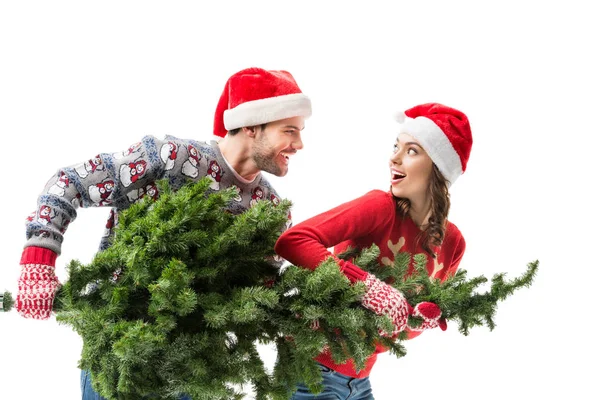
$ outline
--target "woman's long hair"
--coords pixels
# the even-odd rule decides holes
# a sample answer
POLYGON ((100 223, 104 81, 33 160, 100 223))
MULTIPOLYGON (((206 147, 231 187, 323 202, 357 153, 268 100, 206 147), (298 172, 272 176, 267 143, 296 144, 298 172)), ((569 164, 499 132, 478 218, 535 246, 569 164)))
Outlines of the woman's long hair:
MULTIPOLYGON (((419 236, 418 239, 426 253, 435 258, 436 256, 432 249, 432 247, 441 245, 445 236, 447 219, 450 207, 450 197, 448 189, 448 183, 434 163, 429 182, 428 190, 431 200, 431 213, 426 226, 419 236)), ((396 198, 399 211, 403 217, 408 216, 411 207, 410 200, 403 198, 396 198)))

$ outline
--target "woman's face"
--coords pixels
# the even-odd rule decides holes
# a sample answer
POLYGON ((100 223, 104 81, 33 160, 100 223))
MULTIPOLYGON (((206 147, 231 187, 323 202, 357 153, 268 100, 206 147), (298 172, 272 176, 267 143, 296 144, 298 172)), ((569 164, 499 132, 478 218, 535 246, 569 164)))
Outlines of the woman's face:
POLYGON ((405 133, 400 133, 397 138, 391 158, 389 163, 391 175, 391 191, 397 197, 410 199, 411 205, 421 208, 427 206, 427 190, 429 186, 429 181, 433 168, 433 163, 431 159, 415 138, 405 133))

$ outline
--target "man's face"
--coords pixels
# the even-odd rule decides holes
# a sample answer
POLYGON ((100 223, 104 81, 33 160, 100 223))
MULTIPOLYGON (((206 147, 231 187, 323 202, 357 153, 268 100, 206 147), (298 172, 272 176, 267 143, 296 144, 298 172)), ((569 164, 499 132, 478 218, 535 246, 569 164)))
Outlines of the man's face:
POLYGON ((286 119, 272 122, 267 124, 263 130, 258 126, 252 149, 252 158, 258 168, 263 171, 270 173, 276 176, 285 176, 288 171, 289 158, 299 150, 303 148, 303 144, 301 138, 301 132, 304 127, 304 117, 293 117, 286 119))

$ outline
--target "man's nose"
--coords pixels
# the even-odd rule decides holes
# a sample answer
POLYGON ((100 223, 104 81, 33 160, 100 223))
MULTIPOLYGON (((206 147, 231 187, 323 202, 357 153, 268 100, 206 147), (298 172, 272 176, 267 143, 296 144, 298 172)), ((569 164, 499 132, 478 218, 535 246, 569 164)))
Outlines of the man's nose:
POLYGON ((292 147, 296 150, 301 150, 304 146, 302 140, 301 135, 299 134, 292 144, 292 147))

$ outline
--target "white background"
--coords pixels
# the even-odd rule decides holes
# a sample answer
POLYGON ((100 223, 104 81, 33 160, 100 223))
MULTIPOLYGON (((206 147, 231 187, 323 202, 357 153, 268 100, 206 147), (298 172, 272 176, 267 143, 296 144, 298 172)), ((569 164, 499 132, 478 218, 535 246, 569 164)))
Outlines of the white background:
MULTIPOLYGON (((463 337, 452 322, 447 332, 432 331, 407 344, 407 357, 381 356, 370 376, 377 400, 408 398, 455 399, 596 398, 599 349, 597 338, 598 227, 597 174, 599 107, 598 19, 590 1, 469 1, 312 2, 305 0, 294 4, 282 1, 156 2, 103 1, 2 2, 0 6, 0 130, 4 156, 0 157, 2 228, 0 288, 15 292, 26 217, 35 207, 37 195, 57 168, 89 159, 98 153, 124 150, 146 134, 201 139, 211 138, 214 107, 228 76, 248 66, 289 70, 313 101, 313 113, 303 133, 305 148, 292 159, 288 176, 271 180, 282 196, 294 201, 293 215, 296 223, 375 188, 388 189, 387 161, 395 135, 392 113, 423 102, 437 101, 459 108, 469 115, 475 141, 466 173, 453 185, 451 219, 463 231, 468 247, 461 266, 473 276, 506 272, 509 278, 522 274, 528 262, 539 259, 541 268, 532 287, 516 293, 498 307, 494 332, 482 327, 463 337)), ((13 312, 0 315, 0 399, 80 399, 78 362, 81 343, 78 335, 55 321, 27 321, 13 312)), ((70 228, 56 269, 62 281, 65 277, 64 265, 72 258, 89 263, 100 239, 108 209, 85 209, 70 228)), ((265 360, 272 360, 273 352, 265 347, 265 360)))

